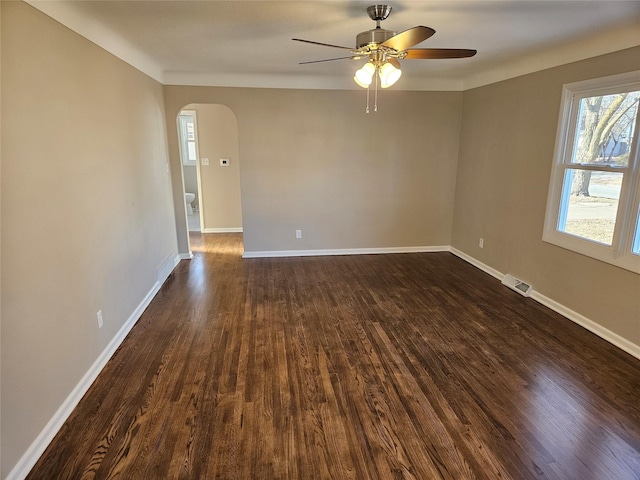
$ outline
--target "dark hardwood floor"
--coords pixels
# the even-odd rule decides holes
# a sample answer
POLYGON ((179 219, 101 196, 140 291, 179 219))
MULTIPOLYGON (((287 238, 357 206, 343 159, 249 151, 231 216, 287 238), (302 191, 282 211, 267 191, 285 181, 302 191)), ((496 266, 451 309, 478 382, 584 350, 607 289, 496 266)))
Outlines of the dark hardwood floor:
POLYGON ((195 259, 181 262, 27 478, 34 479, 419 479, 530 479, 623 480, 640 478, 640 361, 546 308, 511 291, 491 277, 449 253, 258 259, 243 259, 240 234, 192 234, 195 259))

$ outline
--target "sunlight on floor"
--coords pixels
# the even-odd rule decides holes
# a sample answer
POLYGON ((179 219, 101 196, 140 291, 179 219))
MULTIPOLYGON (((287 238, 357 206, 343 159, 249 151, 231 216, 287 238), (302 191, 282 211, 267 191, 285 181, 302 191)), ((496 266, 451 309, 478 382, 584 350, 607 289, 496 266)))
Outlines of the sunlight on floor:
POLYGON ((244 252, 243 233, 202 233, 190 231, 189 236, 191 251, 194 253, 214 253, 220 255, 242 256, 244 252))

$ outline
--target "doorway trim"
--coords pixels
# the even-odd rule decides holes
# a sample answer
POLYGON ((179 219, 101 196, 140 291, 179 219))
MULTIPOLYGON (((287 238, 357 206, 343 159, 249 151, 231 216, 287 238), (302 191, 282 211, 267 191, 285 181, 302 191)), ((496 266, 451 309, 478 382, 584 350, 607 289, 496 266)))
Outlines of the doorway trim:
MULTIPOLYGON (((190 109, 181 109, 176 117, 176 121, 178 132, 178 140, 180 160, 182 175, 182 185, 183 195, 186 191, 184 180, 184 166, 196 166, 196 174, 198 210, 200 225, 200 233, 203 233, 204 218, 202 196, 201 173, 199 138, 197 115, 197 111, 190 109), (180 120, 181 115, 190 115, 193 119, 194 129, 195 154, 196 158, 195 165, 185 165, 183 157, 185 153, 183 150, 183 141, 180 120)), ((187 230, 187 236, 190 231, 185 201, 185 214, 187 230)), ((189 253, 192 257, 192 254, 189 241, 189 253)))
MULTIPOLYGON (((218 106, 225 107, 229 110, 233 117, 235 136, 235 155, 239 163, 241 155, 239 151, 240 135, 237 115, 231 107, 223 103, 212 101, 193 100, 189 101, 181 101, 168 107, 171 111, 167 113, 167 128, 171 161, 171 175, 176 181, 172 185, 176 226, 176 234, 180 258, 186 259, 193 258, 190 239, 184 194, 184 171, 182 167, 182 163, 178 121, 178 117, 183 110, 197 110, 201 106, 218 106)), ((243 219, 238 227, 228 227, 223 230, 213 227, 211 231, 206 230, 201 233, 244 233, 243 219)), ((242 197, 242 168, 238 174, 239 199, 238 197, 241 218, 243 218, 242 197)), ((200 202, 203 202, 202 190, 207 191, 204 176, 205 171, 201 169, 200 182, 200 202)), ((199 136, 198 155, 206 155, 202 150, 202 135, 199 136)), ((200 211, 202 215, 206 207, 201 207, 200 211)), ((200 128, 203 119, 198 118, 200 128)), ((204 227, 204 221, 201 221, 201 228, 204 227)), ((219 158, 226 157, 226 153, 219 158)), ((212 158, 218 156, 214 154, 212 158)))

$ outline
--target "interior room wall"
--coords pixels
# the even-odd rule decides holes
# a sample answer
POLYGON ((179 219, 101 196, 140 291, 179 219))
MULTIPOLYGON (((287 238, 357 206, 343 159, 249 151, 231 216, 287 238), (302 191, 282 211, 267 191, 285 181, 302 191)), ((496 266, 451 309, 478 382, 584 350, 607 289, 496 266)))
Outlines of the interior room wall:
POLYGON ((466 91, 464 98, 452 236, 452 246, 502 273, 510 273, 530 283, 535 290, 599 324, 635 344, 640 346, 640 275, 541 241, 563 84, 640 69, 640 48, 633 48, 466 91), (479 248, 479 238, 484 238, 484 248, 479 248))
POLYGON ((2 102, 1 254, 2 294, 1 396, 2 478, 6 477, 150 291, 157 285, 157 267, 178 255, 168 162, 162 85, 22 2, 1 2, 2 68, 1 96, 2 102), (103 310, 104 327, 98 329, 96 311, 103 310))
POLYGON ((203 231, 210 231, 239 230, 243 227, 241 205, 240 172, 241 160, 239 156, 237 123, 235 115, 227 106, 217 105, 195 104, 186 108, 197 112, 198 145, 200 158, 209 158, 209 165, 200 165, 203 220, 204 218, 203 231), (227 167, 220 165, 220 158, 229 159, 227 167))
MULTIPOLYGON (((189 103, 212 103, 228 106, 237 118, 238 128, 245 252, 423 246, 449 246, 452 217, 462 92, 420 92, 380 91, 378 113, 365 114, 365 90, 332 91, 166 86, 165 93, 169 144, 173 175, 180 175, 175 119, 178 112, 189 103), (296 229, 302 230, 303 238, 295 239, 296 229)), ((184 230, 179 235, 180 252, 188 251, 184 230)), ((177 218, 177 228, 184 229, 185 218, 177 218)), ((175 197, 179 202, 180 192, 175 191, 175 197)))

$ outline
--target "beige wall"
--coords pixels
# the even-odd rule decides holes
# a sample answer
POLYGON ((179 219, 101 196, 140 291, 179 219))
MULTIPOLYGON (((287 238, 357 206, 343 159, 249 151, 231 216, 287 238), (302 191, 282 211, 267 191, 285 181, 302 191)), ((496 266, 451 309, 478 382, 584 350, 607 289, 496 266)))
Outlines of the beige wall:
POLYGON ((169 256, 175 258, 177 248, 170 180, 168 172, 162 86, 24 3, 2 1, 2 176, 1 180, 2 250, 2 372, 2 478, 10 471, 112 339, 156 283, 156 269, 169 256), (105 326, 98 330, 96 312, 102 308, 105 326))
MULTIPOLYGON (((237 118, 238 129, 245 251, 306 250, 449 245, 451 227, 462 94, 458 92, 416 92, 382 91, 379 96, 379 113, 364 113, 365 91, 317 91, 165 86, 165 97, 169 143, 173 174, 180 175, 175 119, 180 109, 191 103, 213 103, 228 106, 237 118), (303 239, 295 239, 295 229, 303 229, 303 239)), ((184 218, 178 218, 180 252, 187 252, 184 218)), ((178 202, 181 194, 178 188, 174 193, 178 202)))
POLYGON ((640 346, 640 277, 636 274, 555 246, 542 241, 543 223, 563 84, 640 69, 640 47, 543 71, 464 92, 464 100, 452 240, 453 246, 503 273, 510 273, 531 283, 535 290, 581 314, 640 346), (478 247, 479 237, 484 238, 484 249, 478 247))
POLYGON ((203 229, 233 229, 242 228, 241 194, 240 187, 240 166, 241 162, 238 151, 238 132, 236 118, 232 111, 224 105, 210 105, 199 104, 187 106, 187 109, 197 111, 198 145, 200 158, 209 158, 210 162, 208 166, 204 165, 199 165, 201 184, 201 206, 204 220, 203 229), (220 158, 230 159, 229 165, 225 167, 220 166, 220 158))

